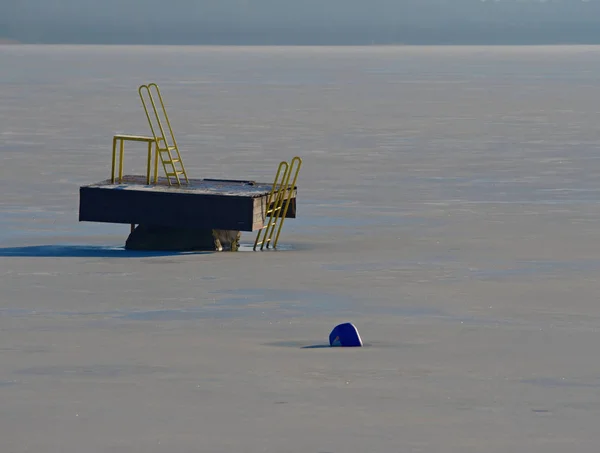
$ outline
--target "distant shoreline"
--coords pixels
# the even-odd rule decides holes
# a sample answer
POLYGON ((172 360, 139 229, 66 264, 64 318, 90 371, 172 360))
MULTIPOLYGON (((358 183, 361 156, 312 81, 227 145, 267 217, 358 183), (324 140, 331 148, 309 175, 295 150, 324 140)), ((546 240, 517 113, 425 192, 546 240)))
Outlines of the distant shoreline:
POLYGON ((51 41, 22 41, 12 38, 0 37, 0 45, 52 46, 155 46, 166 47, 170 46, 179 47, 341 47, 471 47, 551 47, 600 46, 600 38, 587 40, 583 39, 561 40, 487 40, 483 39, 478 41, 458 40, 417 40, 397 41, 360 41, 343 43, 334 41, 312 42, 285 40, 281 42, 265 42, 251 40, 244 42, 229 41, 213 42, 201 40, 197 42, 180 42, 176 41, 156 42, 142 42, 125 40, 121 42, 109 41, 73 41, 67 40, 51 41))
POLYGON ((6 40, 0 39, 0 46, 6 45, 31 46, 64 47, 80 46, 83 47, 117 47, 121 46, 126 47, 211 47, 234 48, 240 47, 271 48, 283 47, 328 48, 364 48, 375 47, 380 48, 385 47, 389 48, 414 47, 522 47, 596 47, 600 46, 600 42, 567 42, 545 43, 399 43, 395 44, 381 43, 347 44, 331 44, 327 43, 319 44, 240 44, 227 43, 225 44, 203 43, 188 43, 184 44, 174 43, 113 43, 59 42, 60 43, 46 42, 27 43, 16 41, 6 40))

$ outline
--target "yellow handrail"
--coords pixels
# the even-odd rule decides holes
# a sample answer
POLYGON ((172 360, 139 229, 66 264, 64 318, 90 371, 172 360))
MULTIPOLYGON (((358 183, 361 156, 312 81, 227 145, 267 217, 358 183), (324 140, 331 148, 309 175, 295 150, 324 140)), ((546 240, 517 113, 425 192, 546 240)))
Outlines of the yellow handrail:
POLYGON ((166 138, 164 132, 154 100, 149 85, 141 85, 138 89, 138 91, 151 130, 154 137, 157 142, 161 139, 166 142, 166 138), (160 131, 160 135, 157 133, 154 122, 150 115, 147 103, 150 104, 154 113, 154 119, 160 131), (145 99, 143 92, 144 88, 147 94, 148 100, 145 99))
POLYGON ((189 183, 187 175, 175 137, 159 87, 156 83, 151 83, 146 85, 142 85, 137 89, 151 130, 157 144, 157 154, 160 154, 161 160, 169 185, 171 184, 170 180, 170 176, 174 176, 178 184, 182 184, 178 174, 183 174, 185 178, 186 183, 189 183), (153 88, 160 103, 162 113, 167 124, 172 144, 171 146, 161 120, 151 88, 153 88), (160 136, 158 136, 155 126, 148 109, 147 102, 151 104, 157 126, 160 131, 160 136), (171 154, 172 149, 176 151, 177 156, 177 160, 180 164, 182 172, 178 172, 174 165, 175 160, 171 154), (168 162, 163 159, 162 152, 166 152, 169 156, 168 162), (173 167, 173 172, 170 172, 167 167, 167 162, 173 167), (148 101, 144 97, 144 91, 147 93, 148 101), (164 142, 164 148, 161 147, 161 142, 164 142))
POLYGON ((266 224, 259 231, 254 244, 253 251, 259 244, 262 251, 265 245, 268 249, 272 241, 274 250, 276 248, 283 224, 291 201, 293 189, 295 188, 302 161, 301 157, 294 157, 289 165, 286 161, 280 162, 271 191, 267 199, 266 224), (297 163, 292 183, 290 185, 290 177, 294 168, 294 163, 297 163), (277 231, 274 242, 272 237, 277 228, 277 231), (264 230, 264 236, 262 241, 259 240, 264 230), (270 208, 271 204, 274 207, 270 208), (284 170, 282 175, 282 169, 284 170))
MULTIPOLYGON (((116 180, 116 163, 117 144, 119 144, 118 179, 122 183, 123 175, 124 147, 124 141, 144 142, 147 143, 147 169, 146 174, 147 184, 151 184, 151 166, 152 144, 156 142, 154 137, 132 135, 118 134, 113 136, 112 157, 111 182, 114 184, 116 180)), ((157 183, 158 150, 155 157, 154 182, 157 183)))
MULTIPOLYGON (((281 230, 286 217, 289 206, 291 201, 292 195, 291 191, 295 188, 299 172, 302 165, 302 159, 296 156, 292 160, 288 171, 286 183, 285 192, 290 191, 283 211, 281 214, 281 219, 278 230, 273 243, 273 248, 276 248, 281 230), (290 175, 294 166, 294 162, 298 162, 294 177, 291 185, 288 185, 290 175)), ((269 243, 267 243, 267 248, 269 247, 269 243)))
POLYGON ((148 97, 152 107, 158 127, 160 130, 161 134, 160 138, 165 141, 165 146, 168 147, 169 143, 163 126, 160 117, 151 89, 153 86, 160 103, 163 114, 168 126, 173 145, 176 146, 176 141, 173 132, 159 88, 156 83, 152 83, 145 85, 141 85, 138 90, 151 128, 154 135, 158 142, 158 139, 150 117, 142 91, 144 90, 148 93, 148 97))
POLYGON ((281 209, 283 205, 284 200, 286 191, 285 186, 285 182, 286 178, 289 174, 289 166, 286 162, 286 170, 283 176, 282 182, 279 187, 279 189, 276 193, 276 196, 271 213, 269 224, 267 226, 265 234, 265 239, 261 245, 261 251, 265 245, 268 249, 274 232, 281 215, 281 209))
POLYGON ((277 209, 281 191, 280 190, 276 192, 277 186, 281 187, 289 168, 288 162, 282 161, 279 165, 273 184, 273 185, 266 202, 266 208, 265 217, 269 216, 266 220, 266 224, 260 229, 254 243, 253 250, 256 250, 257 245, 261 245, 261 250, 263 249, 265 241, 267 240, 269 229, 273 224, 273 216, 277 209), (259 240, 263 231, 265 232, 263 240, 259 242, 259 240), (274 195, 278 195, 276 199, 273 199, 274 195), (269 207, 273 204, 272 208, 269 207), (280 180, 280 174, 282 179, 280 180))

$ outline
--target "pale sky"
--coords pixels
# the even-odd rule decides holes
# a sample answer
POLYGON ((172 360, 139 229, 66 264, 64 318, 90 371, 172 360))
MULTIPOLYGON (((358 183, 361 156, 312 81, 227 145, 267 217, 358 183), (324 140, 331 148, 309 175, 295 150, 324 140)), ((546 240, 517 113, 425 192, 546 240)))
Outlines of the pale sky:
POLYGON ((0 0, 0 35, 26 42, 76 42, 178 44, 303 44, 438 43, 526 43, 530 41, 557 42, 600 42, 600 0, 336 0, 0 0))

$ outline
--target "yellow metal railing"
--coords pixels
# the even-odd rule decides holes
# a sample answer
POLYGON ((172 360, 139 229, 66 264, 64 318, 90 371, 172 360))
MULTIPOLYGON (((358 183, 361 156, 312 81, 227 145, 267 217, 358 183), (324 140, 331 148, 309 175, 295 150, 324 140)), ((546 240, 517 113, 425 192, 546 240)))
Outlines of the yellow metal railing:
POLYGON ((258 232, 253 248, 254 251, 260 244, 260 251, 265 247, 269 248, 271 241, 274 249, 277 247, 278 240, 287 214, 302 163, 301 157, 294 157, 289 165, 285 160, 280 163, 277 171, 271 191, 267 199, 266 205, 267 209, 265 213, 266 223, 258 232), (295 174, 290 185, 290 175, 295 174), (273 233, 277 230, 274 240, 273 239, 273 233), (262 234, 264 239, 260 239, 262 234), (295 162, 297 164, 294 169, 295 162))
MULTIPOLYGON (((118 134, 113 137, 112 161, 111 178, 113 185, 116 181, 116 169, 117 161, 116 157, 117 151, 117 146, 119 149, 118 172, 118 183, 122 182, 123 176, 124 146, 124 141, 144 142, 148 144, 147 159, 147 168, 146 177, 148 186, 151 182, 152 156, 152 145, 156 143, 155 139, 152 137, 143 136, 118 134)), ((158 176, 157 172, 158 168, 158 151, 155 156, 154 177, 154 183, 158 181, 158 176)))
POLYGON ((173 177, 178 185, 182 185, 181 174, 185 180, 185 183, 189 184, 189 180, 179 150, 160 90, 157 84, 151 83, 139 87, 138 92, 151 130, 157 147, 157 154, 160 158, 167 177, 168 184, 172 185, 172 179, 173 177), (154 96, 158 98, 160 105, 162 115, 166 123, 169 133, 169 138, 167 136, 154 96), (149 103, 152 107, 153 117, 151 115, 148 106, 149 103), (179 164, 179 170, 174 164, 179 164), (171 153, 175 150, 176 156, 171 153), (147 94, 146 99, 143 92, 147 94))

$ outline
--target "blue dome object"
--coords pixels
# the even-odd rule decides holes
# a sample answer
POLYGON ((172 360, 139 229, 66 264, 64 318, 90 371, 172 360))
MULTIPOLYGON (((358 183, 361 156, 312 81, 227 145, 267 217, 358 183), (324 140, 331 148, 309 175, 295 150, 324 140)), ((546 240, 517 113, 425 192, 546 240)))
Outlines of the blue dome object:
POLYGON ((329 336, 329 340, 330 346, 355 347, 362 347, 363 343, 359 333, 355 326, 351 323, 345 323, 337 326, 333 329, 329 336))

